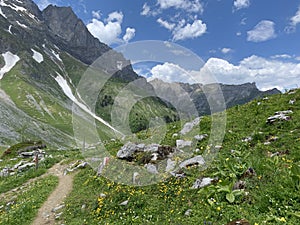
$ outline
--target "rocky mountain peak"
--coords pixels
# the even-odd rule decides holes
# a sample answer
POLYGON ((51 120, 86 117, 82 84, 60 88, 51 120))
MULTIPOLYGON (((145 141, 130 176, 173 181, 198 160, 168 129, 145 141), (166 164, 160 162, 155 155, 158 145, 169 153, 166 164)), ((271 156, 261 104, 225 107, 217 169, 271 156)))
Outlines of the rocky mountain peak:
POLYGON ((87 64, 91 64, 101 55, 105 52, 109 51, 111 49, 103 43, 99 42, 99 40, 93 37, 87 29, 84 23, 77 16, 70 7, 60 7, 49 5, 42 13, 45 23, 48 27, 55 43, 58 46, 63 50, 67 51, 76 58, 87 64))

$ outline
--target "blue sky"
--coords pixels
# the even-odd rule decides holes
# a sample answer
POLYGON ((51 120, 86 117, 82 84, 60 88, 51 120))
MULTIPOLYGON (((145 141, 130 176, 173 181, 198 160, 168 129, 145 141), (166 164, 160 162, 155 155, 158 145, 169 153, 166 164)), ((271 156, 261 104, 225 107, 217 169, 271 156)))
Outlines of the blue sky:
MULTIPOLYGON (((84 22, 93 35, 112 47, 127 43, 146 40, 160 40, 178 44, 194 52, 204 60, 206 66, 214 75, 219 82, 233 84, 248 82, 256 82, 260 89, 265 89, 276 87, 282 90, 300 86, 300 0, 190 0, 131 0, 127 1, 121 0, 81 0, 77 1, 71 0, 34 0, 41 9, 50 4, 55 4, 61 6, 71 6, 75 12, 84 22)), ((151 64, 154 68, 148 68, 148 72, 154 72, 151 76, 169 81, 175 81, 190 82, 176 69, 176 65, 167 62, 162 65, 151 64), (169 75, 167 79, 164 75, 167 71, 169 75)))

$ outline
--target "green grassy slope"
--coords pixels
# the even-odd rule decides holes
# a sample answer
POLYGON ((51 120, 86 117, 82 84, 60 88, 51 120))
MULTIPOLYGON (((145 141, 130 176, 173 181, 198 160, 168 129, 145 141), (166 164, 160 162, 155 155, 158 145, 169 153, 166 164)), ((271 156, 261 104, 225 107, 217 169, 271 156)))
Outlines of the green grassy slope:
MULTIPOLYGON (((204 224, 204 222, 212 222, 212 224, 226 224, 230 221, 237 219, 245 218, 252 224, 298 224, 300 216, 300 198, 299 194, 300 184, 300 96, 300 90, 270 97, 264 100, 255 100, 243 106, 237 106, 227 110, 227 124, 226 133, 222 147, 212 165, 206 171, 201 172, 196 168, 191 168, 186 170, 187 177, 182 179, 170 178, 165 182, 145 187, 130 187, 114 183, 102 177, 97 177, 94 171, 90 169, 83 170, 75 178, 74 190, 67 200, 66 207, 63 217, 66 224, 204 224), (272 124, 266 124, 266 119, 277 111, 288 110, 293 110, 290 121, 278 121, 272 124), (218 177, 218 182, 202 189, 190 189, 197 177, 218 177), (249 167, 255 170, 256 176, 242 178, 246 186, 243 191, 232 191, 232 187, 249 167), (118 205, 125 200, 130 200, 126 206, 118 205), (242 142, 246 137, 252 137, 252 141, 242 142), (192 209, 190 215, 184 215, 188 209, 192 209), (280 152, 277 156, 269 157, 274 152, 280 152), (297 100, 294 104, 288 104, 291 99, 297 100), (103 192, 107 197, 100 196, 103 192), (264 143, 271 140, 270 144, 264 143), (85 205, 84 210, 81 205, 85 205)), ((175 140, 172 135, 180 130, 179 124, 169 124, 169 132, 163 143, 174 145, 175 140)), ((206 117, 201 122, 200 127, 201 133, 210 133, 210 117, 206 117)), ((207 141, 197 143, 200 151, 207 148, 207 141)), ((151 136, 151 130, 137 134, 141 137, 151 136)), ((112 143, 107 145, 111 150, 118 147, 112 143)))

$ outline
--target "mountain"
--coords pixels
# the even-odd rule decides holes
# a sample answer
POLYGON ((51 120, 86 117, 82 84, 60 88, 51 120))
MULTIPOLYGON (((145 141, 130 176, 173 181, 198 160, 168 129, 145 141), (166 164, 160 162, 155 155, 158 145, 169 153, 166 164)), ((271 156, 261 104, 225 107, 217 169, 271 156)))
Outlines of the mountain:
POLYGON ((206 115, 210 114, 210 106, 207 100, 208 95, 216 90, 220 88, 227 109, 236 105, 241 105, 246 103, 254 99, 259 98, 270 95, 282 93, 275 88, 271 90, 261 91, 257 88, 255 83, 247 83, 239 85, 213 84, 202 85, 202 84, 175 83, 168 83, 158 79, 155 79, 150 82, 156 89, 163 90, 169 96, 176 96, 176 101, 183 102, 186 97, 188 97, 183 94, 189 95, 188 96, 194 104, 197 110, 200 115, 206 115), (178 99, 178 96, 182 96, 182 99, 178 99))
MULTIPOLYGON (((20 141, 30 139, 42 140, 49 145, 58 148, 68 148, 76 146, 72 122, 75 116, 89 124, 92 117, 96 122, 96 127, 101 139, 110 139, 118 129, 122 129, 128 117, 129 131, 135 132, 147 128, 151 118, 163 118, 166 122, 178 121, 178 113, 173 105, 155 96, 155 82, 151 84, 144 78, 135 73, 129 60, 92 36, 84 24, 76 15, 70 7, 59 7, 50 5, 41 12, 37 6, 32 0, 0 0, 0 7, 0 134, 1 146, 5 147, 20 141), (84 78, 95 79, 83 82, 84 78), (84 85, 78 90, 78 84, 84 85)), ((231 86, 221 85, 228 107, 246 102, 263 94, 252 84, 245 84, 245 86, 231 86)), ((179 84, 191 96, 201 114, 206 114, 210 112, 207 102, 199 85, 179 84)), ((184 107, 186 116, 191 115, 189 107, 184 107)), ((167 84, 160 82, 158 86, 162 87, 167 84)), ((173 95, 179 103, 177 96, 173 95)))
MULTIPOLYGON (((113 135, 112 128, 106 121, 110 122, 110 113, 115 96, 123 88, 134 81, 139 84, 141 88, 150 92, 154 90, 151 85, 147 83, 146 79, 137 75, 133 70, 129 61, 124 58, 122 54, 116 52, 92 36, 86 28, 84 24, 69 7, 58 7, 50 5, 42 13, 32 0, 1 0, 0 5, 0 89, 0 116, 1 120, 0 127, 0 144, 4 147, 23 140, 32 139, 42 140, 50 146, 58 148, 69 148, 75 145, 72 122, 73 114, 88 122, 90 116, 96 120, 98 132, 101 138, 108 138, 113 135), (104 65, 92 64, 96 68, 97 76, 107 78, 111 74, 110 79, 105 80, 94 110, 82 100, 85 96, 81 96, 76 87, 92 62, 104 54, 104 65), (82 108, 85 113, 73 111, 74 103, 82 108), (121 68, 117 65, 121 64, 126 65, 121 68)), ((134 132, 145 126, 149 117, 164 117, 169 116, 176 119, 176 112, 167 107, 165 103, 154 96, 141 100, 130 114, 130 121, 137 121, 131 128, 134 132), (152 112, 144 112, 148 107, 158 109, 152 112)))

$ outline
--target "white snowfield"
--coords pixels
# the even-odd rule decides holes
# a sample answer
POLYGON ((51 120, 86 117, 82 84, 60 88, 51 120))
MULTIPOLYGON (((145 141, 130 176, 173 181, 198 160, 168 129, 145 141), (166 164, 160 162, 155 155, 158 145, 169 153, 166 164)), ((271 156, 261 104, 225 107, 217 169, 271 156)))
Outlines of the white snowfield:
POLYGON ((35 61, 39 63, 43 62, 44 60, 43 55, 42 54, 38 52, 33 49, 30 50, 33 52, 33 56, 32 56, 35 61))
POLYGON ((17 55, 15 55, 8 51, 8 52, 2 54, 2 55, 4 59, 5 63, 4 67, 0 69, 0 81, 3 78, 4 74, 10 71, 16 64, 20 59, 17 55))
POLYGON ((66 96, 71 100, 78 106, 83 110, 90 115, 95 119, 102 123, 111 129, 115 132, 124 136, 122 133, 113 127, 107 122, 100 117, 96 115, 89 110, 87 106, 77 100, 77 99, 73 94, 71 89, 66 80, 59 74, 58 75, 55 79, 56 81, 62 89, 66 96))

